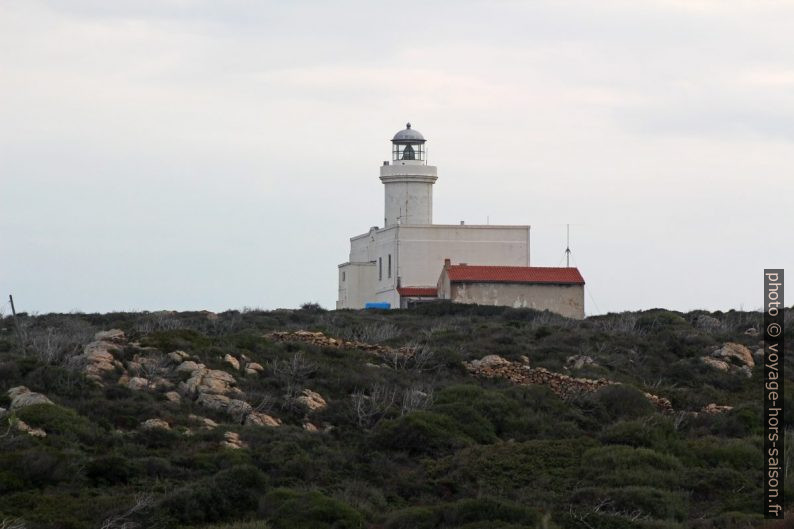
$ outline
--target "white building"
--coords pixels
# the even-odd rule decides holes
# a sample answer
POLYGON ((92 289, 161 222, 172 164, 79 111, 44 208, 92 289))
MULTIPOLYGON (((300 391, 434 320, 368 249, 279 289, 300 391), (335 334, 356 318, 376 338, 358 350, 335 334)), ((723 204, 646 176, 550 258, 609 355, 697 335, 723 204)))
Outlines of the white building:
MULTIPOLYGON (((384 184, 385 198, 384 227, 371 227, 368 232, 352 237, 349 261, 338 266, 339 288, 337 308, 363 308, 369 303, 386 303, 392 308, 405 307, 411 302, 437 298, 440 274, 446 261, 484 266, 530 267, 530 226, 464 225, 433 224, 432 212, 433 208, 432 190, 437 178, 437 168, 426 163, 424 136, 409 125, 392 138, 392 162, 385 162, 380 169, 380 180, 384 184)), ((489 304, 502 304, 497 299, 482 300, 489 304)), ((468 297, 466 302, 478 302, 468 297)))

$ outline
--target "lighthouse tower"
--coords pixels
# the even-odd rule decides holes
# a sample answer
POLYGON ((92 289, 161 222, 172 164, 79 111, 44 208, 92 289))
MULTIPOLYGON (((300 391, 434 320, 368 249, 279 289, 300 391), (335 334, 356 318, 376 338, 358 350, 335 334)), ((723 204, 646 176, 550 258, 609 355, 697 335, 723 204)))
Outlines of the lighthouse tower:
POLYGON ((425 144, 426 140, 420 132, 412 128, 408 122, 405 129, 396 133, 392 140, 392 163, 385 162, 380 171, 380 179, 385 187, 385 208, 384 227, 399 225, 432 225, 432 187, 437 179, 437 167, 427 165, 425 144))

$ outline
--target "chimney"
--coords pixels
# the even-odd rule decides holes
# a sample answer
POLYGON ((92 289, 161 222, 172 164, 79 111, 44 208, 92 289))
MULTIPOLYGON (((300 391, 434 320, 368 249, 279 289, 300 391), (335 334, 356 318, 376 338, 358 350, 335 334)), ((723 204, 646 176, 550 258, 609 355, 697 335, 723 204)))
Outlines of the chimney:
POLYGON ((447 258, 445 258, 444 263, 444 268, 447 269, 451 266, 451 259, 447 258))

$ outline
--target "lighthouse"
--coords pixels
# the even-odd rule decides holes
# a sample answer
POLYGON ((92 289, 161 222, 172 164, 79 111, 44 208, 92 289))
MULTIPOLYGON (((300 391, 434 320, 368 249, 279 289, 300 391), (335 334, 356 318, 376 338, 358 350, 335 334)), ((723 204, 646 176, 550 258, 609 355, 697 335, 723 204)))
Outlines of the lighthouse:
POLYGON ((433 196, 432 190, 437 177, 437 168, 427 164, 426 156, 425 139, 422 134, 407 123, 406 128, 396 133, 392 139, 392 161, 384 163, 380 170, 380 180, 384 184, 385 204, 384 228, 396 225, 432 225, 433 196))
POLYGON ((349 261, 338 265, 338 290, 337 309, 355 309, 368 307, 401 308, 440 299, 456 302, 548 309, 572 317, 584 316, 583 280, 575 268, 558 269, 530 267, 530 225, 433 224, 433 187, 437 179, 437 168, 427 164, 426 138, 408 122, 391 140, 391 158, 380 167, 380 179, 384 187, 384 226, 373 226, 367 232, 351 237, 349 261))

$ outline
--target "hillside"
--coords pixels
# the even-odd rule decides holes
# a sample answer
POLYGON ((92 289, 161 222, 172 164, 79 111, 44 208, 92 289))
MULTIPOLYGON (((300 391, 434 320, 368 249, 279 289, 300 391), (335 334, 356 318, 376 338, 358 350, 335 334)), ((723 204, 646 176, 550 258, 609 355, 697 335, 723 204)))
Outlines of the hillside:
MULTIPOLYGON (((0 526, 27 528, 200 528, 565 529, 733 529, 759 527, 762 486, 761 392, 763 372, 759 312, 680 313, 663 310, 606 315, 577 321, 528 310, 443 304, 431 304, 404 311, 327 311, 310 304, 299 310, 207 312, 19 315, 26 347, 19 345, 11 317, 2 319, 0 329, 0 526)), ((794 404, 789 378, 785 423, 792 424, 794 404)), ((794 344, 792 311, 787 312, 787 344, 794 344)), ((788 505, 794 500, 794 479, 787 482, 788 505)), ((794 451, 794 438, 787 435, 788 449, 794 451)))

